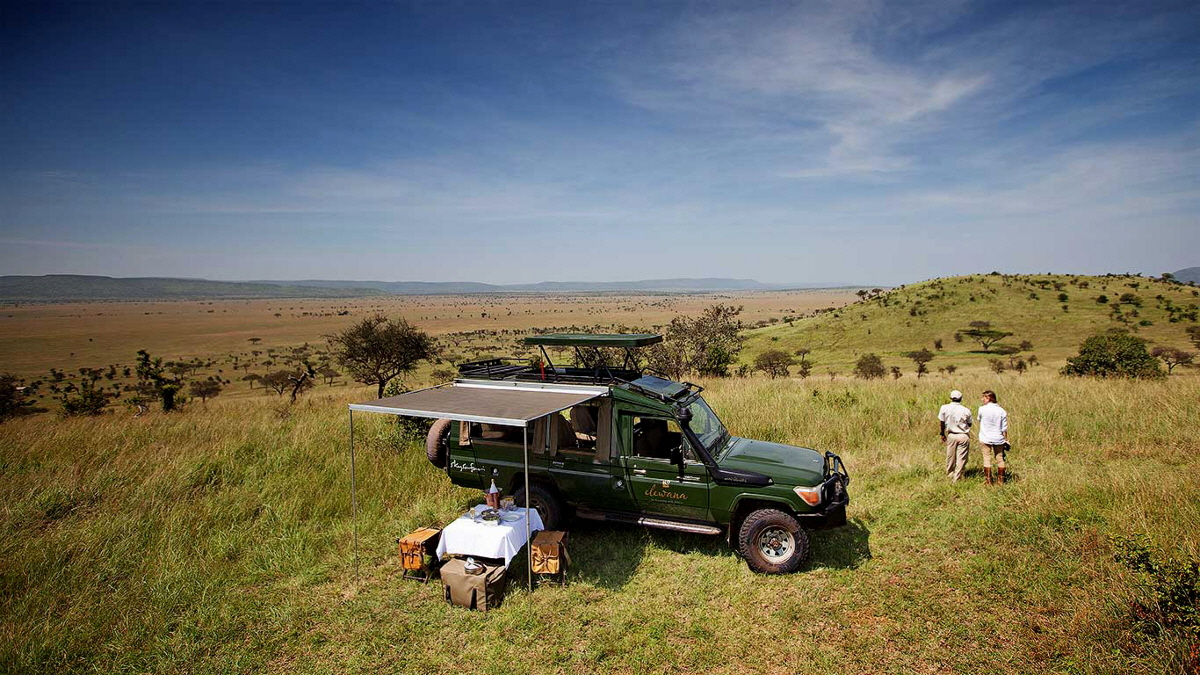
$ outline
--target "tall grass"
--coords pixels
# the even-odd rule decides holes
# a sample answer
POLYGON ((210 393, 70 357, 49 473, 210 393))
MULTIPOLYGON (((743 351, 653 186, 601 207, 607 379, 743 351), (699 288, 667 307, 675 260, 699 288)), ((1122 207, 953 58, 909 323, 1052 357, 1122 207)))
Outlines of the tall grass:
POLYGON ((729 380, 709 381, 706 396, 735 434, 831 450, 843 456, 853 476, 849 527, 814 534, 810 563, 796 576, 756 576, 718 539, 587 523, 572 525, 573 569, 570 586, 525 592, 517 583, 502 609, 485 616, 445 607, 438 587, 400 581, 394 539, 418 525, 447 521, 482 495, 452 486, 387 418, 356 414, 360 508, 361 578, 356 585, 352 552, 346 402, 372 397, 366 389, 316 395, 289 409, 272 400, 217 400, 177 415, 64 420, 45 415, 0 425, 0 670, 8 672, 450 671, 533 672, 1161 672, 1182 669, 1188 646, 1182 639, 1148 640, 1132 631, 1127 609, 1135 586, 1112 560, 1106 535, 1143 533, 1172 554, 1200 556, 1200 481, 1196 481, 1200 443, 1191 429, 1200 417, 1200 381, 1180 377, 1153 383, 1068 380, 1041 373, 1022 376, 904 379, 886 382, 729 380), (951 386, 973 395, 994 388, 1011 415, 1013 482, 1001 489, 986 489, 974 472, 966 483, 949 484, 942 474, 935 413, 951 386))

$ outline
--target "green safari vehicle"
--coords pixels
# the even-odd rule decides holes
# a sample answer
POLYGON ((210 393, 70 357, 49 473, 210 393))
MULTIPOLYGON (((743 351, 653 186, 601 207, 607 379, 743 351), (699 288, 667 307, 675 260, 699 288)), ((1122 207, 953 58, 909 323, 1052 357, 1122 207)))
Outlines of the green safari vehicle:
POLYGON ((426 440, 430 462, 446 471, 454 485, 486 489, 492 481, 522 505, 528 501, 537 508, 547 529, 559 529, 568 517, 619 522, 706 535, 724 535, 753 570, 764 573, 789 573, 799 568, 809 552, 808 531, 845 525, 849 476, 840 458, 833 453, 732 436, 701 395, 702 387, 641 372, 634 350, 662 341, 661 336, 548 334, 526 338, 525 343, 542 348, 543 364, 532 365, 499 358, 461 364, 455 385, 468 394, 459 405, 469 413, 476 400, 479 414, 435 421, 426 440), (553 393, 571 405, 533 420, 524 428, 497 423, 503 416, 488 412, 499 406, 518 406, 523 392, 553 393), (545 347, 574 348, 576 367, 554 366, 545 347), (624 362, 618 367, 607 364, 612 352, 624 349, 624 362), (527 460, 529 490, 524 486, 527 460))

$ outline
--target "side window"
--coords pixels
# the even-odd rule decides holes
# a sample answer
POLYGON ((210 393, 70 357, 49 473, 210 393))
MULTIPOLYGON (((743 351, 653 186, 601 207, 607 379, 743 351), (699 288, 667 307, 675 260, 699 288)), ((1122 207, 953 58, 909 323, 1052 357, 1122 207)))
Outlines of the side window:
POLYGON ((671 450, 684 444, 685 458, 690 459, 690 449, 683 441, 681 430, 677 422, 672 419, 652 416, 628 415, 632 435, 631 454, 637 457, 661 460, 670 460, 671 450))
POLYGON ((473 441, 483 441, 517 443, 522 443, 522 431, 520 427, 472 422, 469 426, 469 438, 473 441))

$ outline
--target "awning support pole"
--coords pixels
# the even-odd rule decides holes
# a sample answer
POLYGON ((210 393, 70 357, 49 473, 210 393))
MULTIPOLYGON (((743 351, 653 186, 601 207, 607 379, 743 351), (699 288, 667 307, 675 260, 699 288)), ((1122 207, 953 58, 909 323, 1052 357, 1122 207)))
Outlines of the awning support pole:
POLYGON ((530 493, 529 476, 528 443, 528 426, 522 427, 524 459, 525 480, 526 530, 526 545, 528 560, 527 568, 528 574, 528 586, 530 591, 532 591, 532 562, 533 564, 530 528, 530 511, 532 508, 532 501, 530 493))
POLYGON ((358 509, 356 490, 356 462, 354 444, 354 431, 353 412, 352 408, 349 413, 350 444, 352 495, 352 516, 355 571, 355 586, 357 591, 359 584, 359 577, 360 573, 359 566, 358 527, 357 521, 358 509))

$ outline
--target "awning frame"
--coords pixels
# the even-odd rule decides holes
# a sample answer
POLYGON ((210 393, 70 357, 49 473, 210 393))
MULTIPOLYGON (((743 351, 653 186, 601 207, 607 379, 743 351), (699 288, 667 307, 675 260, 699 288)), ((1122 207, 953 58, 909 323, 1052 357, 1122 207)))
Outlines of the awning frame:
MULTIPOLYGON (((529 422, 556 414, 579 403, 611 394, 609 387, 589 385, 564 385, 556 383, 474 380, 463 379, 406 393, 411 394, 449 387, 470 388, 564 394, 592 394, 586 399, 574 401, 556 409, 540 411, 536 416, 527 419, 494 417, 461 413, 453 413, 423 409, 411 409, 359 403, 348 405, 354 559, 355 563, 355 583, 357 588, 360 572, 358 532, 358 509, 356 471, 356 456, 354 442, 354 411, 370 412, 403 416, 516 426, 522 429, 525 495, 530 494, 529 461, 529 422)), ((526 538, 528 587, 532 590, 532 558, 530 526, 528 516, 525 520, 526 538)), ((545 430, 549 438, 549 425, 545 430)), ((527 503, 526 508, 533 508, 527 503)))

